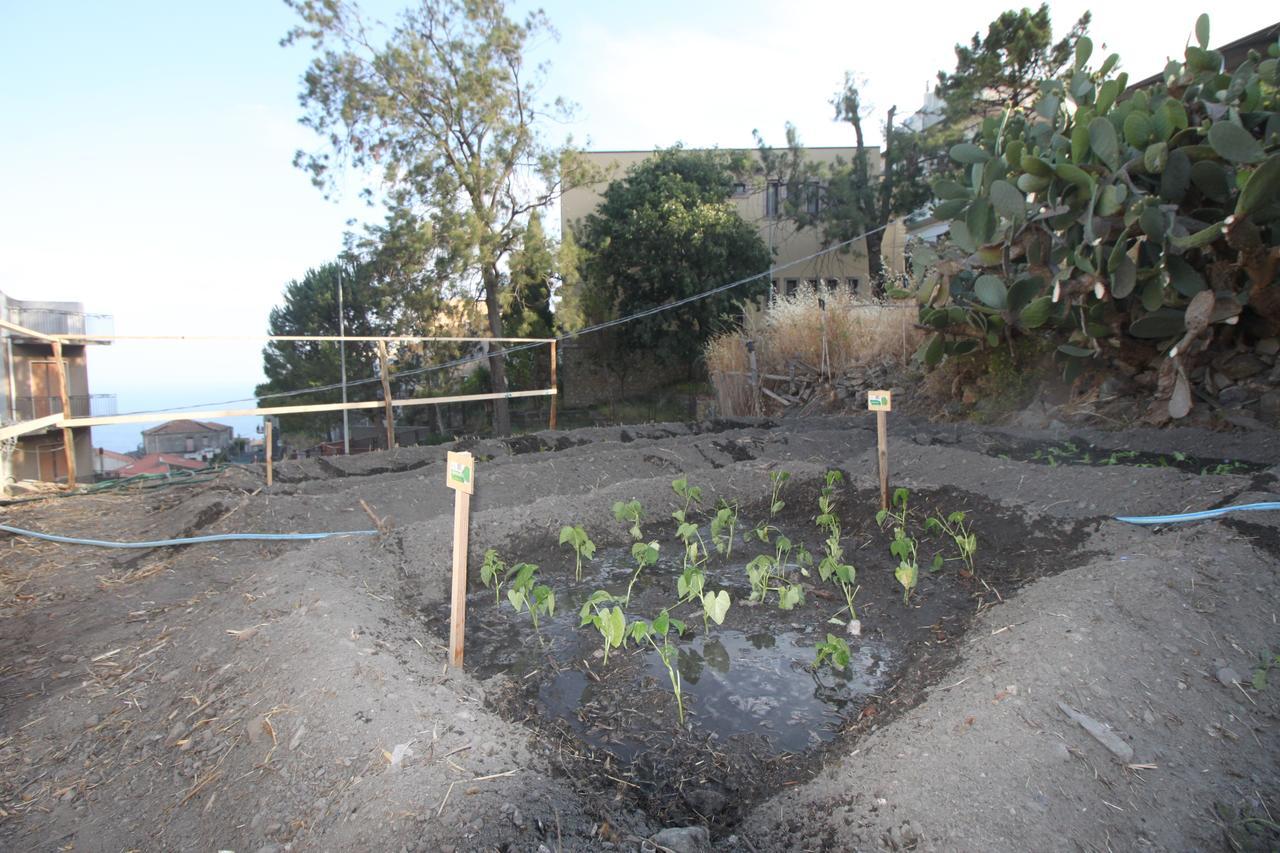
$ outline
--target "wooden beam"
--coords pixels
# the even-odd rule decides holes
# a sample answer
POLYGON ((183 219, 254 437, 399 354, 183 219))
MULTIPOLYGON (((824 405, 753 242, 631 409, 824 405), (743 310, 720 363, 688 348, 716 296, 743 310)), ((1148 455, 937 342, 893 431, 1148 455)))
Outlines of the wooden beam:
MULTIPOLYGON (((550 345, 550 384, 552 389, 557 389, 557 341, 552 341, 550 345)), ((550 404, 549 429, 553 431, 557 429, 557 397, 553 395, 550 404)))
MULTIPOLYGON (((143 423, 176 419, 206 419, 210 418, 308 413, 378 408, 385 403, 376 401, 284 406, 221 410, 156 412, 59 420, 56 425, 66 427, 97 426, 126 423, 143 423)), ((412 398, 392 401, 393 406, 404 407, 470 402, 505 398, 510 399, 554 395, 558 392, 554 389, 536 390, 427 398, 412 398)))
POLYGON ((53 340, 51 344, 59 388, 63 418, 63 431, 64 451, 67 470, 67 487, 71 489, 76 487, 76 467, 74 434, 71 428, 65 425, 71 414, 70 398, 66 364, 63 357, 61 340, 53 340))
POLYGON ((37 419, 17 423, 6 426, 0 428, 0 441, 35 432, 43 431, 51 427, 55 427, 63 418, 62 413, 58 413, 37 419))
POLYGON ((0 318, 0 327, 20 335, 51 342, 58 340, 57 336, 54 336, 40 332, 12 323, 0 318))
POLYGON ((273 421, 268 417, 264 422, 264 430, 265 470, 266 486, 273 486, 273 421))
POLYGON ((331 335, 301 336, 243 335, 46 335, 15 326, 11 328, 47 340, 59 340, 66 342, 92 341, 97 342, 130 341, 252 341, 369 342, 452 342, 549 343, 556 339, 529 338, 455 337, 397 336, 335 336, 331 335))
POLYGON ((392 449, 396 446, 395 439, 393 407, 389 382, 388 352, 384 341, 378 340, 377 345, 380 363, 380 376, 385 406, 385 411, 384 415, 388 450, 392 449))

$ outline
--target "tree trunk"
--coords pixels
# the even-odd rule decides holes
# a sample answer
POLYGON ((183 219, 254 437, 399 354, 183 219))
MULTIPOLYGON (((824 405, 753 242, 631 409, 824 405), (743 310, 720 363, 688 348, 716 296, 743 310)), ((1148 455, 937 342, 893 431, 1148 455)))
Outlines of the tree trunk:
MULTIPOLYGON (((500 275, 496 267, 486 267, 483 274, 486 307, 490 332, 493 337, 502 337, 503 332, 498 290, 500 281, 500 275)), ((488 358, 492 387, 495 393, 505 394, 508 390, 503 352, 504 347, 496 343, 491 344, 488 358)), ((496 436, 506 436, 511 434, 511 424, 508 398, 500 397, 493 400, 493 429, 496 436)))

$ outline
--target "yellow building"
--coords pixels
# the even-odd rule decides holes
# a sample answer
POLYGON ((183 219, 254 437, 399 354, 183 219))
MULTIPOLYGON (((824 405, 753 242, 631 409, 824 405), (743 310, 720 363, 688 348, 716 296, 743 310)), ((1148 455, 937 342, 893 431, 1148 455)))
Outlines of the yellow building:
MULTIPOLYGON (((865 242, 856 243, 847 251, 833 252, 803 261, 824 248, 820 227, 799 229, 783 215, 787 188, 785 183, 764 178, 759 152, 753 151, 725 151, 729 155, 747 154, 756 165, 753 174, 739 176, 732 199, 742 217, 757 228, 761 238, 773 251, 775 272, 772 283, 776 292, 790 292, 801 282, 849 288, 867 294, 869 277, 865 242)), ((628 169, 653 155, 653 151, 602 151, 582 153, 581 157, 591 173, 601 175, 600 181, 567 189, 561 199, 561 233, 566 233, 598 206, 609 183, 626 175, 628 169)), ((833 165, 838 158, 851 162, 857 149, 849 147, 816 147, 803 149, 808 162, 833 165)), ((821 186, 815 183, 806 193, 806 203, 821 204, 821 186)), ((881 163, 878 149, 870 148, 872 174, 879 174, 881 163)))

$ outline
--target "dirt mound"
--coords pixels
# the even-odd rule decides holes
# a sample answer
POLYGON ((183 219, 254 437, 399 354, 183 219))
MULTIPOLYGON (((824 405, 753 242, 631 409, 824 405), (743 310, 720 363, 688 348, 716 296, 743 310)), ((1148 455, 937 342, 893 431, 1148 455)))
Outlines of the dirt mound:
POLYGON ((102 539, 153 539, 212 532, 358 530, 384 523, 385 535, 291 544, 236 542, 137 552, 78 548, 6 536, 0 583, 0 845, 16 848, 631 850, 664 826, 706 826, 712 847, 728 850, 1060 848, 1064 837, 1085 848, 1274 848, 1279 791, 1276 687, 1260 660, 1277 652, 1277 518, 1268 513, 1152 530, 1109 521, 1114 514, 1177 512, 1274 497, 1275 435, 1253 432, 1248 443, 1217 433, 1055 433, 938 426, 893 418, 893 482, 910 490, 909 534, 919 546, 920 582, 905 605, 889 547, 895 525, 875 522, 874 435, 866 418, 627 427, 465 442, 480 461, 471 530, 472 582, 466 671, 443 665, 452 497, 442 486, 444 447, 281 464, 271 490, 246 469, 197 487, 44 501, 5 508, 6 524, 102 539), (687 716, 682 726, 662 656, 630 642, 601 661, 599 633, 579 626, 578 606, 597 587, 621 595, 634 569, 628 525, 614 520, 614 501, 640 501, 644 538, 661 542, 662 560, 645 571, 625 609, 630 620, 676 605, 680 561, 670 480, 682 476, 702 489, 701 537, 720 498, 737 504, 741 522, 731 557, 707 548, 706 582, 734 600, 722 626, 704 622, 689 603, 672 611, 689 626, 672 644, 687 716), (797 556, 785 557, 764 603, 753 605, 744 563, 788 544, 820 555, 825 541, 813 520, 824 471, 846 472, 835 496, 847 561, 857 567, 859 635, 847 633, 844 595, 797 556), (538 565, 559 606, 537 630, 478 581, 485 549, 538 565), (963 510, 979 542, 972 573, 926 517, 963 510), (562 524, 582 524, 600 549, 576 583, 572 552, 557 543, 562 524), (815 647, 831 632, 848 640, 849 668, 813 667, 815 647), (771 472, 790 472, 778 514, 770 513, 771 472), (762 522, 773 526, 768 543, 742 539, 762 522), (794 585, 804 600, 782 610, 780 592, 794 585))

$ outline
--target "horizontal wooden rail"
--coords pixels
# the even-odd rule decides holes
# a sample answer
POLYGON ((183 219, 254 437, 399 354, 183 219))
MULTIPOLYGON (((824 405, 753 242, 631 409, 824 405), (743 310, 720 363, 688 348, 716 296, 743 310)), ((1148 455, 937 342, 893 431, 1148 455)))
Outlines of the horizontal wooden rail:
MULTIPOLYGON (((175 419, 209 418, 311 413, 380 408, 385 404, 380 400, 359 402, 301 405, 221 410, 139 413, 113 416, 61 419, 62 415, 52 416, 57 425, 66 428, 87 427, 113 424, 142 423, 175 419)), ((542 396, 554 396, 557 392, 554 388, 536 390, 424 398, 411 398, 391 401, 391 406, 406 407, 491 400, 505 398, 509 399, 542 396)))
POLYGON ((47 429, 47 428, 59 425, 63 418, 63 413, 58 413, 40 418, 0 427, 0 441, 30 433, 47 429))
POLYGON ((0 318, 0 328, 7 329, 17 334, 24 336, 52 342, 59 339, 57 336, 44 333, 12 323, 0 318))
POLYGON ((327 335, 295 336, 263 335, 127 335, 63 334, 50 336, 15 327, 24 332, 49 340, 59 340, 64 342, 87 341, 102 342, 125 341, 263 341, 332 342, 450 342, 458 343, 478 342, 509 343, 551 343, 557 340, 552 338, 482 337, 377 336, 341 336, 327 335))

